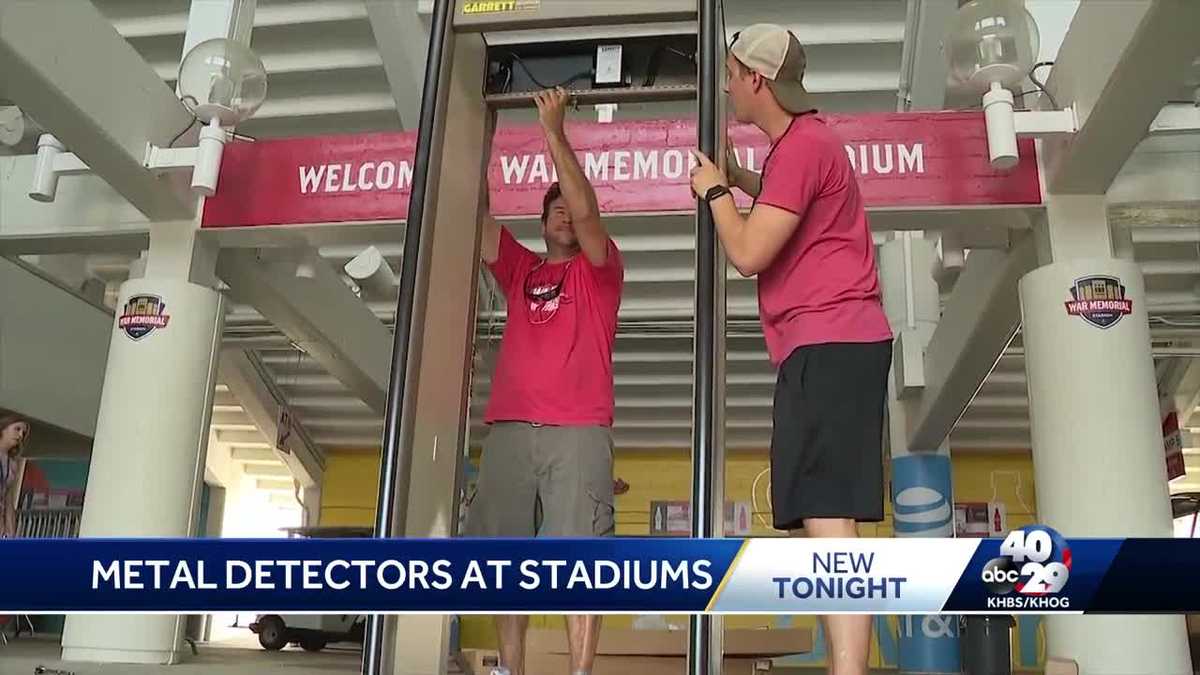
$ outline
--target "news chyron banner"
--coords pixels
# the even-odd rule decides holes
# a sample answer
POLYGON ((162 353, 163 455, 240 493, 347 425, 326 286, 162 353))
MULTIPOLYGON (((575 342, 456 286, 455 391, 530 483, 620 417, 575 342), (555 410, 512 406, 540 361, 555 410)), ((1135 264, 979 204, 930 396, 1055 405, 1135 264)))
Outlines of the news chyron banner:
POLYGON ((1200 590, 1191 577, 1200 566, 1200 540, 1066 539, 1047 527, 1035 526, 1013 531, 1003 539, 794 539, 414 540, 222 540, 84 539, 0 541, 0 578, 13 580, 0 595, 0 613, 117 613, 239 611, 310 613, 581 613, 927 614, 1200 612, 1200 590))

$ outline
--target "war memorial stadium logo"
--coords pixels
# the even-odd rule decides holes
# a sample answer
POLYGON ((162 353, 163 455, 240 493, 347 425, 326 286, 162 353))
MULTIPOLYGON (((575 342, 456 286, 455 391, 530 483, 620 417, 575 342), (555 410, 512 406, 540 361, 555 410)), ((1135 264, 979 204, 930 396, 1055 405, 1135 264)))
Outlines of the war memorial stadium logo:
POLYGON ((118 320, 118 326, 130 339, 139 340, 157 329, 166 327, 170 318, 165 312, 165 304, 159 296, 144 294, 131 296, 124 306, 124 311, 118 320))
POLYGON ((1132 300, 1125 298, 1126 289, 1116 277, 1096 275, 1077 279, 1074 286, 1070 290, 1073 299, 1065 303, 1067 313, 1072 316, 1078 316, 1093 326, 1103 329, 1113 326, 1124 316, 1132 313, 1132 300))

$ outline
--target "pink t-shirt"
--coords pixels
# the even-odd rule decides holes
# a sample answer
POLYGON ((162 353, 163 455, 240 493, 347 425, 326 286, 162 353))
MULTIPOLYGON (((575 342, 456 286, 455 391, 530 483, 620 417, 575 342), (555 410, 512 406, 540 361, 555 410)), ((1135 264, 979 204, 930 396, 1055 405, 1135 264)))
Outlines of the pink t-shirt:
POLYGON ((796 116, 786 133, 774 144, 764 164, 761 192, 755 203, 783 209, 801 216, 800 224, 769 266, 758 275, 759 309, 771 362, 778 366, 799 346, 828 343, 861 343, 891 340, 892 332, 882 307, 874 247, 864 208, 862 196, 842 142, 815 113, 796 116))
POLYGON ((612 359, 623 280, 623 263, 617 247, 610 239, 605 265, 594 267, 582 253, 565 262, 550 263, 517 242, 506 228, 502 229, 498 259, 488 266, 506 296, 507 318, 484 422, 517 421, 559 426, 612 425, 614 408, 613 371, 612 359))

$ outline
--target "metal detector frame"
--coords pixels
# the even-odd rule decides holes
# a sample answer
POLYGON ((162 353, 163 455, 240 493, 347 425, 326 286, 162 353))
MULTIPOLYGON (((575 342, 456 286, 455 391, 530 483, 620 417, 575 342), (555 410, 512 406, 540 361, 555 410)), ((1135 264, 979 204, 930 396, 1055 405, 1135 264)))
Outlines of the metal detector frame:
MULTIPOLYGON (((471 352, 474 337, 481 230, 479 226, 486 167, 495 108, 532 103, 531 94, 488 102, 484 96, 487 46, 482 32, 676 21, 698 21, 698 79, 697 84, 699 149, 714 159, 723 160, 724 118, 720 104, 725 46, 721 0, 660 0, 654 3, 630 3, 625 0, 521 0, 487 3, 484 11, 472 0, 435 0, 401 268, 374 537, 453 537, 458 515, 462 452, 467 437, 471 352), (480 158, 467 167, 442 158, 480 158)), ((723 452, 725 263, 718 255, 710 209, 697 200, 692 501, 692 536, 710 538, 723 535, 723 452)), ((448 617, 435 615, 373 616, 368 621, 363 650, 363 675, 446 673, 449 643, 448 617)), ((688 672, 692 675, 718 675, 721 671, 723 630, 713 616, 696 615, 689 624, 688 672)), ((644 88, 638 92, 592 90, 585 95, 589 103, 611 100, 677 100, 681 92, 644 88)))

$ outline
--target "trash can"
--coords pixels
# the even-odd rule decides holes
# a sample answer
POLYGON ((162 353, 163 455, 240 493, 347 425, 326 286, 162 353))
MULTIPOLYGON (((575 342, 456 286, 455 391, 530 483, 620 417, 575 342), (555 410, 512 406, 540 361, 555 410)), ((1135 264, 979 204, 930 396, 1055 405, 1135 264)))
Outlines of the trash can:
POLYGON ((963 675, 1012 675, 1011 653, 1011 631, 1015 624, 1013 617, 1005 615, 971 615, 962 618, 961 647, 963 675))

